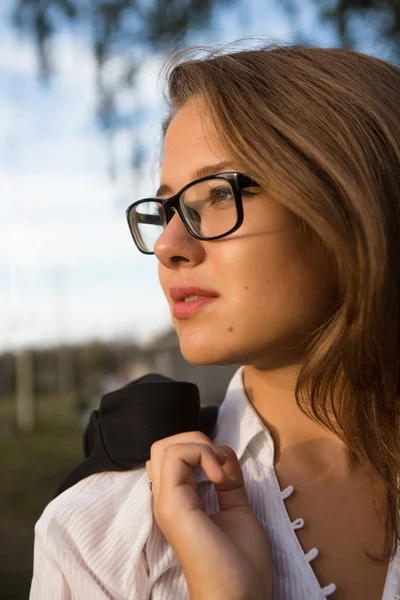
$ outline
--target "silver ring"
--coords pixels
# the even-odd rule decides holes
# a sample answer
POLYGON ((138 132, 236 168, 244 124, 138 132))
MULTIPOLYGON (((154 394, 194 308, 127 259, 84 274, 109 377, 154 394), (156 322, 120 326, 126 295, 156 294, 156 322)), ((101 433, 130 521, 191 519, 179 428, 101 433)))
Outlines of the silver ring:
POLYGON ((152 491, 152 481, 150 478, 148 481, 148 486, 151 493, 152 491))

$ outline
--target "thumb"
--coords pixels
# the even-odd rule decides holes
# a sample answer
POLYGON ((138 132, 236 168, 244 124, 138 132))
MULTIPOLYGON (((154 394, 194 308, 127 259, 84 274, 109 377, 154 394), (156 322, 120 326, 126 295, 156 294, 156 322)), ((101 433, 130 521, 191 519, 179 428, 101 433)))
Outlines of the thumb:
POLYGON ((243 475, 241 467, 235 451, 230 447, 226 445, 220 445, 219 448, 224 451, 228 458, 222 468, 225 474, 225 479, 220 483, 214 484, 219 504, 220 511, 228 510, 234 508, 247 508, 252 510, 249 502, 245 488, 243 475))

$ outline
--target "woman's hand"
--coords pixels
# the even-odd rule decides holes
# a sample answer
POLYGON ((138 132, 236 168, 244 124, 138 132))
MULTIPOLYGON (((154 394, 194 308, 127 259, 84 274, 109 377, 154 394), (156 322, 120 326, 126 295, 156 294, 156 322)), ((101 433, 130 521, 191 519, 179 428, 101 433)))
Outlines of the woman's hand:
POLYGON ((241 468, 235 452, 228 446, 219 446, 226 454, 220 453, 209 438, 200 432, 191 432, 168 437, 153 444, 151 451, 151 458, 145 465, 152 482, 155 518, 181 565, 187 582, 191 600, 268 600, 271 595, 271 569, 268 543, 263 529, 257 520, 248 501, 241 468), (208 516, 202 510, 192 469, 200 465, 207 477, 215 486, 221 512, 208 516))

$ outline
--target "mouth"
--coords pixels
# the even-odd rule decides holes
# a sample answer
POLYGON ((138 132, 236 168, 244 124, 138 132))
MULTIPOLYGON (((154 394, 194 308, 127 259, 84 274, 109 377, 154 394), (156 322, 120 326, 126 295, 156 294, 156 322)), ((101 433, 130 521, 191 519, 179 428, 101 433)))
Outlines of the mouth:
POLYGON ((174 303, 173 310, 173 314, 176 319, 186 319, 188 318, 209 304, 213 302, 219 297, 218 293, 213 290, 209 290, 188 284, 181 284, 181 285, 168 288, 170 297, 174 303))
POLYGON ((195 286, 191 284, 186 284, 184 283, 177 286, 173 286, 169 288, 169 293, 170 297, 174 303, 186 302, 190 302, 196 299, 201 298, 216 298, 220 295, 213 290, 209 290, 195 286))

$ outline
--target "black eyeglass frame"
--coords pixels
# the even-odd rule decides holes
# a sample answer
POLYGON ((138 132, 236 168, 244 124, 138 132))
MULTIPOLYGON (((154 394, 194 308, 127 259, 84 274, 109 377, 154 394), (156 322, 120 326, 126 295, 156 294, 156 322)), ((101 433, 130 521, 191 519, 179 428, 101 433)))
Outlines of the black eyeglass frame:
POLYGON ((126 217, 128 222, 128 226, 135 244, 141 253, 153 256, 154 252, 145 251, 140 245, 139 240, 136 240, 134 232, 130 222, 129 216, 132 210, 140 204, 148 202, 157 202, 163 206, 166 218, 166 224, 168 225, 175 213, 178 213, 186 229, 193 237, 202 241, 209 241, 223 238, 237 230, 242 225, 244 216, 242 200, 242 190, 248 187, 260 187, 252 178, 239 172, 225 172, 199 178, 187 184, 171 197, 167 198, 160 198, 156 197, 140 199, 131 204, 126 210, 126 217), (237 214, 237 222, 230 230, 217 236, 209 237, 205 237, 198 234, 191 228, 185 217, 180 204, 180 198, 185 191, 192 186, 198 183, 213 179, 220 179, 228 181, 233 191, 237 214))

